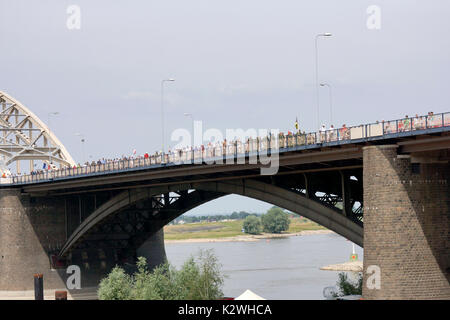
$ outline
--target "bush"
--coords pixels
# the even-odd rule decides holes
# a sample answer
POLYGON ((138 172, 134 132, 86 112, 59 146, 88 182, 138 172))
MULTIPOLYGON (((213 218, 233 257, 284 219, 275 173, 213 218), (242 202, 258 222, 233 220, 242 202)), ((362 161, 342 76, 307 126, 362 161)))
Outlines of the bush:
POLYGON ((99 300, 207 300, 218 299, 223 297, 222 287, 224 282, 224 277, 221 272, 219 263, 216 257, 211 250, 200 251, 197 261, 193 257, 189 258, 179 270, 172 266, 168 262, 157 267, 152 271, 148 270, 146 259, 142 257, 138 257, 137 266, 138 269, 133 276, 129 276, 119 267, 115 267, 107 277, 101 281, 98 292, 99 300))
POLYGON ((262 230, 262 227, 261 220, 257 217, 253 215, 246 217, 243 223, 244 232, 250 234, 260 234, 262 230))
POLYGON ((362 273, 359 273, 356 282, 348 280, 348 276, 346 272, 342 272, 338 274, 338 279, 337 284, 338 292, 333 293, 333 296, 338 297, 338 296, 355 295, 362 295, 362 290, 363 278, 362 273))
POLYGON ((276 207, 272 207, 272 208, 268 210, 266 214, 261 217, 264 232, 276 233, 280 233, 284 231, 288 230, 290 222, 288 215, 280 208, 276 207))
MULTIPOLYGON (((224 277, 221 272, 219 262, 216 256, 212 252, 211 250, 200 251, 199 258, 199 262, 198 266, 200 271, 197 277, 191 277, 190 279, 191 283, 195 283, 197 284, 191 292, 190 296, 183 299, 204 300, 208 300, 217 299, 223 297, 222 287, 224 282, 224 277)), ((197 275, 195 272, 193 276, 197 275)))
POLYGON ((140 256, 137 263, 138 271, 134 274, 133 281, 133 290, 130 299, 135 300, 166 300, 177 299, 177 291, 176 284, 173 280, 174 276, 172 268, 167 262, 154 268, 151 273, 148 269, 146 259, 140 256))
POLYGON ((130 276, 126 274, 122 268, 116 266, 109 274, 107 278, 102 279, 100 283, 98 291, 98 295, 101 300, 129 300, 131 296, 132 292, 132 282, 130 276))

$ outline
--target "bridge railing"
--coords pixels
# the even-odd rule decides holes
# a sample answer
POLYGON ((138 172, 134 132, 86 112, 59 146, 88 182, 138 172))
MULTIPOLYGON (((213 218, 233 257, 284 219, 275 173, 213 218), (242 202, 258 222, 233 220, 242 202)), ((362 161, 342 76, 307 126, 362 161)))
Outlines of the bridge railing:
POLYGON ((179 150, 172 153, 148 155, 144 157, 116 160, 80 167, 58 169, 35 172, 31 174, 8 177, 7 183, 20 184, 71 177, 126 170, 171 164, 182 164, 203 163, 209 159, 231 157, 244 157, 257 154, 262 151, 273 150, 286 151, 292 148, 328 144, 341 143, 345 141, 356 141, 360 139, 364 139, 395 135, 422 130, 427 130, 450 126, 450 112, 437 114, 429 114, 425 116, 406 117, 402 119, 393 120, 348 127, 344 126, 340 128, 309 133, 299 133, 285 135, 281 133, 277 136, 271 135, 259 138, 249 138, 245 141, 233 141, 226 143, 197 147, 186 151, 179 150))

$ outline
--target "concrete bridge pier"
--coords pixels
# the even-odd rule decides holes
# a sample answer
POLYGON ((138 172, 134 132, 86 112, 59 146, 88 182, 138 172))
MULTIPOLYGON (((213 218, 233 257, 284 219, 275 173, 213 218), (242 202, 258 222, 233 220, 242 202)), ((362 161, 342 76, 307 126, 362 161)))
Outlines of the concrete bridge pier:
POLYGON ((149 268, 152 269, 157 266, 164 263, 167 259, 165 250, 164 239, 164 235, 163 228, 162 228, 143 243, 136 251, 137 258, 141 256, 146 258, 149 268))
MULTIPOLYGON (((63 197, 45 198, 22 195, 19 189, 0 189, 0 291, 29 291, 34 289, 34 283, 33 274, 42 273, 44 277, 44 290, 55 289, 66 290, 67 279, 71 274, 67 274, 67 266, 76 265, 80 267, 82 289, 96 287, 101 279, 117 264, 121 262, 118 251, 113 248, 99 246, 95 247, 76 249, 69 255, 65 265, 59 266, 51 263, 52 257, 56 257, 69 235, 69 230, 74 229, 67 209, 68 204, 63 197)), ((163 263, 166 259, 163 230, 162 229, 151 237, 135 252, 128 251, 130 256, 146 256, 150 267, 163 263)), ((77 290, 68 290, 76 295, 77 290)))
POLYGON ((33 279, 33 274, 42 273, 44 277, 44 288, 65 288, 64 270, 51 271, 49 252, 55 251, 65 242, 65 229, 64 200, 50 199, 39 199, 22 196, 19 189, 0 189, 0 290, 16 291, 25 290, 33 290, 34 286, 33 279))
POLYGON ((450 188, 448 159, 442 160, 442 154, 398 155, 397 145, 365 146, 363 150, 364 218, 364 272, 363 299, 450 299, 450 188))

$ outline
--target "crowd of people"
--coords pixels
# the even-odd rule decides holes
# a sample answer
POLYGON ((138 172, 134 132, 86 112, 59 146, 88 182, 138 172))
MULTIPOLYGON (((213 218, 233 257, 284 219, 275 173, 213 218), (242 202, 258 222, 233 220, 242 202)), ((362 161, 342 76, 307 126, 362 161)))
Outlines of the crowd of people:
MULTIPOLYGON (((331 125, 328 130, 323 124, 318 132, 306 133, 299 130, 296 122, 297 132, 279 133, 277 137, 272 134, 265 137, 247 138, 243 141, 238 138, 228 141, 211 141, 205 144, 192 147, 188 146, 174 150, 170 149, 164 153, 160 151, 150 154, 136 155, 135 149, 132 156, 123 156, 119 158, 109 159, 103 158, 96 161, 86 162, 83 165, 79 163, 70 168, 66 167, 59 168, 52 163, 44 163, 42 169, 32 171, 27 175, 29 180, 46 179, 50 176, 54 177, 83 174, 88 174, 93 172, 119 170, 165 163, 179 163, 186 162, 190 163, 198 159, 206 159, 218 157, 233 156, 240 154, 247 154, 276 148, 281 149, 303 145, 307 145, 351 139, 362 138, 367 136, 387 134, 445 126, 450 126, 450 115, 436 114, 429 112, 427 116, 416 116, 411 118, 406 115, 404 119, 391 121, 383 121, 367 125, 348 127, 344 123, 338 130, 331 125)), ((20 175, 12 175, 3 172, 2 178, 13 177, 13 182, 24 180, 16 178, 20 175)))

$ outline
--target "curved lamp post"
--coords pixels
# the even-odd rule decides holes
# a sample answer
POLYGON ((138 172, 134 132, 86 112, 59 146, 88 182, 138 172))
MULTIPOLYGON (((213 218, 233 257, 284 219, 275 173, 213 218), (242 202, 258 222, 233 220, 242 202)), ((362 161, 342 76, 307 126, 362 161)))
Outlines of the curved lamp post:
POLYGON ((171 78, 169 79, 165 79, 161 81, 161 113, 162 131, 162 151, 163 155, 165 153, 164 142, 164 130, 165 132, 164 125, 164 83, 167 82, 172 82, 176 80, 171 78))
POLYGON ((316 59, 315 63, 316 71, 316 92, 317 112, 317 127, 320 128, 320 122, 319 103, 319 84, 318 75, 319 71, 318 54, 318 38, 321 37, 329 37, 333 35, 330 33, 323 33, 321 34, 317 34, 315 37, 315 55, 316 59))
POLYGON ((330 111, 330 125, 334 124, 333 123, 332 108, 332 88, 330 84, 326 83, 320 83, 320 86, 324 87, 325 86, 329 88, 329 95, 330 111))
POLYGON ((85 150, 84 146, 85 140, 84 135, 81 133, 75 133, 75 135, 80 137, 81 138, 82 154, 82 162, 84 163, 86 162, 85 155, 85 150))

